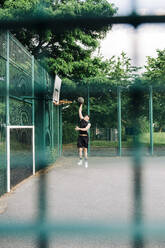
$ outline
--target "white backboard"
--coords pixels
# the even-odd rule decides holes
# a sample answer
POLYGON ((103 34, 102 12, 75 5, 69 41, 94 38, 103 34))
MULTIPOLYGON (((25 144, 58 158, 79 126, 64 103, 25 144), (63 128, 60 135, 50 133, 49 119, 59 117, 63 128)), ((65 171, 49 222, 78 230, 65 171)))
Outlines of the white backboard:
POLYGON ((53 102, 56 102, 58 105, 60 98, 60 94, 61 84, 62 80, 58 77, 58 75, 55 76, 54 87, 53 98, 53 102))

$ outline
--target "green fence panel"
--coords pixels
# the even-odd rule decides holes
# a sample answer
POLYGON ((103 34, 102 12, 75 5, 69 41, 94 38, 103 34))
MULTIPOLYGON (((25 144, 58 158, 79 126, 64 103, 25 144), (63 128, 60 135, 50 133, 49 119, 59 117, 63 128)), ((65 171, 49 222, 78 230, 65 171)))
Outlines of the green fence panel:
POLYGON ((56 154, 54 150, 54 125, 52 112, 54 107, 53 108, 52 101, 52 96, 54 84, 53 78, 45 71, 37 61, 35 61, 34 64, 34 83, 35 105, 35 120, 36 134, 35 138, 36 142, 36 155, 37 163, 39 167, 37 169, 44 167, 45 167, 45 163, 46 164, 52 163, 54 160, 55 162, 56 154), (40 134, 41 130, 43 131, 41 135, 40 134))
POLYGON ((23 45, 10 34, 9 35, 9 54, 10 62, 14 64, 23 70, 30 75, 31 75, 31 65, 32 67, 31 58, 31 54, 27 51, 23 45))
POLYGON ((35 148, 36 166, 36 170, 38 170, 44 167, 45 163, 45 150, 44 133, 44 101, 38 100, 36 101, 35 102, 35 148))
POLYGON ((53 108, 54 114, 53 113, 54 122, 53 120, 54 126, 53 132, 54 140, 54 154, 56 158, 59 156, 59 144, 60 140, 59 129, 59 106, 54 106, 54 110, 53 108))
POLYGON ((7 41, 6 32, 1 32, 0 35, 0 56, 5 59, 7 58, 7 41))
POLYGON ((36 158, 37 170, 42 168, 46 165, 51 163, 56 160, 55 159, 54 148, 52 144, 53 131, 52 118, 52 97, 54 82, 53 80, 47 72, 43 69, 39 63, 35 60, 34 63, 34 85, 35 107, 35 125, 36 133, 35 131, 36 153, 36 158), (42 133, 41 135, 41 131, 42 129, 42 133))
MULTIPOLYGON (((31 54, 27 52, 25 48, 9 33, 9 96, 9 121, 10 125, 15 126, 32 126, 32 102, 28 99, 32 98, 32 63, 31 54)), ((26 178, 33 173, 32 158, 32 129, 20 129, 11 129, 10 132, 10 180, 11 188, 17 184, 21 181, 26 178)))
POLYGON ((42 68, 39 63, 35 60, 34 61, 34 88, 35 108, 34 106, 35 112, 35 118, 34 116, 35 122, 35 148, 36 166, 36 170, 40 170, 39 169, 44 167, 45 161, 45 154, 44 149, 45 145, 44 138, 44 108, 45 104, 43 99, 44 99, 43 93, 45 89, 45 85, 43 80, 44 80, 43 76, 43 72, 42 68))
POLYGON ((11 129, 10 132, 10 181, 11 187, 15 186, 16 185, 26 178, 32 175, 33 173, 33 163, 32 148, 32 129, 20 128, 22 129, 16 128, 18 129, 11 129))
POLYGON ((58 123, 54 126, 53 121, 59 122, 59 114, 56 110, 56 116, 53 115, 54 111, 54 107, 52 102, 52 98, 54 86, 54 80, 39 63, 11 33, 7 32, 0 33, 0 139, 0 151, 1 157, 0 162, 1 194, 5 193, 7 184, 6 180, 9 163, 8 164, 7 154, 10 155, 10 183, 12 187, 19 182, 33 173, 32 134, 32 125, 35 125, 35 145, 36 171, 55 161, 55 160, 59 155, 59 147, 59 141, 54 142, 55 134, 58 138, 59 134, 58 123), (7 132, 6 123, 10 130, 7 132), (9 136, 5 136, 8 132, 9 136))

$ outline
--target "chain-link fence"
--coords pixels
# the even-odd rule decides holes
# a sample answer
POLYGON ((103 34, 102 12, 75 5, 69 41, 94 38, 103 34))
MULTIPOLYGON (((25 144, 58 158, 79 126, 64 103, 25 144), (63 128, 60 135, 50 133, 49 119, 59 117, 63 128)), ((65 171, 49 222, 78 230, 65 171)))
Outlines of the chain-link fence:
POLYGON ((61 133, 60 128, 63 126, 59 125, 60 119, 60 106, 53 106, 52 99, 54 84, 54 80, 26 49, 21 45, 17 39, 12 36, 9 32, 1 32, 0 35, 0 115, 0 151, 1 155, 0 164, 0 182, 1 194, 5 193, 9 188, 7 190, 7 182, 13 186, 30 175, 34 172, 42 168, 56 160, 60 153, 59 149, 61 140, 60 137, 61 133), (33 161, 35 159, 35 169, 33 172, 33 161), (32 127, 34 127, 35 136, 33 139, 33 131, 32 127), (6 132, 6 127, 9 127, 9 132, 6 132))
MULTIPOLYGON (((78 112, 79 106, 77 102, 77 97, 82 94, 85 100, 85 103, 83 109, 83 116, 90 112, 90 118, 91 128, 89 132, 90 136, 89 151, 91 156, 132 156, 134 151, 133 145, 135 137, 137 133, 137 125, 132 118, 133 114, 136 110, 131 105, 131 92, 134 87, 133 85, 112 87, 109 80, 109 86, 102 84, 102 90, 95 82, 95 87, 90 86, 89 94, 87 94, 87 86, 85 85, 77 88, 76 93, 74 92, 71 96, 73 100, 73 104, 66 109, 63 110, 63 119, 64 123, 63 128, 63 154, 67 156, 75 155, 77 152, 77 137, 78 135, 75 131, 75 126, 79 124, 79 119, 78 112), (69 114, 73 118, 68 118, 69 114)), ((140 124, 140 141, 143 155, 148 156, 152 155, 163 156, 165 151, 165 125, 164 110, 160 107, 164 105, 164 89, 163 84, 160 91, 160 87, 150 86, 146 86, 142 83, 138 85, 141 87, 141 96, 139 120, 140 124)))
MULTIPOLYGON (((59 107, 53 108, 51 101, 46 100, 50 97, 50 92, 52 92, 52 81, 47 79, 46 73, 38 63, 32 58, 28 52, 23 53, 20 58, 19 54, 22 54, 22 47, 9 33, 5 33, 0 36, 2 42, 0 43, 1 83, 2 92, 6 94, 1 94, 1 119, 2 121, 0 134, 1 138, 1 191, 5 192, 7 182, 6 181, 6 175, 9 170, 9 165, 8 161, 9 149, 13 150, 14 161, 17 161, 15 149, 19 146, 21 142, 26 144, 25 147, 21 145, 21 158, 25 150, 28 158, 32 158, 31 152, 27 152, 31 142, 34 138, 30 138, 33 134, 33 127, 35 127, 35 155, 37 170, 41 168, 51 161, 61 153, 61 110, 59 107), (9 147, 9 138, 11 135, 12 145, 9 147), (6 134, 6 126, 11 127, 6 134), (14 49, 14 51, 10 49, 10 44, 14 49), (8 164, 8 170, 5 169, 8 164), (17 126, 18 130, 14 130, 17 126), (48 94, 47 98, 44 98, 48 94)), ((46 193, 47 187, 45 175, 40 179, 39 190, 39 201, 38 220, 32 223, 19 224, 15 223, 11 224, 4 223, 0 227, 1 234, 14 234, 19 233, 26 236, 36 233, 39 237, 39 247, 48 247, 48 238, 50 234, 57 234, 72 237, 76 234, 82 234, 83 237, 106 235, 120 239, 124 237, 131 237, 133 248, 143 248, 145 237, 150 238, 155 237, 158 239, 164 237, 164 232, 165 228, 164 223, 144 223, 142 211, 143 206, 142 155, 141 148, 142 140, 148 140, 151 156, 153 153, 153 113, 156 109, 153 110, 152 98, 153 94, 151 86, 147 92, 143 88, 135 87, 130 87, 129 94, 121 92, 120 86, 114 93, 114 114, 111 120, 116 124, 111 127, 107 126, 98 126, 91 130, 91 138, 100 140, 103 136, 103 128, 107 128, 108 138, 110 138, 109 129, 117 130, 117 147, 118 155, 122 155, 122 143, 127 141, 130 146, 133 157, 132 162, 132 185, 133 199, 132 220, 124 224, 116 221, 109 223, 95 223, 73 222, 55 223, 46 221, 46 193), (122 101, 125 97, 128 108, 124 109, 122 116, 122 101), (124 115, 130 118, 126 125, 123 119, 124 115), (144 131, 149 135, 149 139, 145 137, 144 131), (145 108, 147 100, 149 104, 145 108), (145 120, 140 118, 146 116, 145 120), (124 131, 121 130, 124 125, 124 131), (148 111, 148 116, 145 111, 148 111)), ((165 22, 165 16, 140 16, 133 13, 131 16, 106 18, 102 17, 84 17, 75 22, 75 17, 70 19, 59 18, 50 20, 39 18, 36 20, 26 20, 22 23, 16 22, 17 28, 24 25, 27 27, 39 27, 39 24, 44 23, 46 28, 56 25, 58 31, 63 31, 67 28, 71 29, 79 26, 88 28, 89 23, 91 25, 121 23, 132 24, 135 28, 142 23, 161 22, 165 22)), ((5 24, 5 27, 10 27, 14 24, 8 20, 5 24)), ((92 111, 92 104, 90 104, 91 112, 96 110, 96 106, 92 111)), ((67 126, 65 120, 63 115, 64 124, 67 126)), ((164 118, 163 113, 160 117, 164 118)), ((95 118, 92 125, 94 126, 95 118)), ((2 20, 1 26, 4 24, 2 20)), ((11 167, 14 168, 15 164, 11 167)), ((9 174, 7 176, 9 180, 9 174)))

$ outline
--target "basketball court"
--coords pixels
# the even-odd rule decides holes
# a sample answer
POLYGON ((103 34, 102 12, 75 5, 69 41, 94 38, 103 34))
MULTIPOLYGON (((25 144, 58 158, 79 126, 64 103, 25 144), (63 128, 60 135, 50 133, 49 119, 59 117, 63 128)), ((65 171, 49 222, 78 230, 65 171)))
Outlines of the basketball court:
MULTIPOLYGON (((160 140, 158 121, 164 120, 164 112, 157 110, 154 100, 158 92, 162 94, 160 106, 164 106, 164 95, 165 89, 150 85, 142 85, 134 77, 126 83, 122 78, 113 82, 107 81, 94 80, 92 75, 88 82, 87 77, 77 79, 78 75, 68 84, 56 74, 54 79, 18 40, 7 30, 17 28, 40 29, 43 23, 44 30, 56 27, 56 31, 73 30, 78 27, 88 29, 92 26, 103 25, 123 24, 130 25, 134 28, 135 34, 139 25, 149 23, 165 23, 165 16, 141 16, 136 13, 136 7, 133 0, 132 5, 132 14, 124 16, 105 17, 101 15, 74 19, 53 18, 43 19, 42 15, 35 20, 31 19, 21 21, 12 19, 7 22, 0 21, 0 25, 4 31, 0 36, 0 64, 1 80, 0 84, 1 92, 0 98, 1 110, 0 117, 1 121, 0 130, 1 143, 0 176, 0 191, 2 196, 0 200, 0 248, 37 248, 145 248, 164 248, 165 240, 164 236, 165 230, 165 169, 164 164, 165 156, 165 134, 160 140), (78 124, 80 119, 78 97, 84 98, 83 115, 87 114, 90 118, 91 128, 89 132, 89 144, 88 148, 89 160, 88 169, 84 165, 78 166, 77 137, 82 133, 76 133, 75 128, 78 124)), ((136 41, 132 41, 135 65, 138 59, 137 53, 138 49, 136 41)), ((106 78, 112 80, 107 73, 106 78)), ((78 126, 77 131, 82 131, 78 126)))
MULTIPOLYGON (((51 247, 65 248, 66 247, 113 247, 132 247, 132 238, 127 232, 123 235, 119 231, 110 233, 90 232, 90 225, 97 225, 118 223, 126 226, 134 220, 134 180, 132 159, 124 157, 122 158, 117 157, 111 158, 93 157, 89 158, 89 166, 87 169, 82 166, 77 166, 77 157, 63 157, 58 160, 56 164, 45 172, 31 177, 19 185, 10 193, 1 198, 0 203, 1 208, 0 221, 10 224, 14 221, 23 223, 37 220, 39 211, 41 206, 38 206, 38 192, 40 185, 40 181, 46 176, 47 193, 46 214, 47 220, 57 224, 62 223, 65 225, 74 224, 79 226, 84 225, 89 226, 89 232, 72 231, 72 226, 69 233, 64 229, 62 235, 57 232, 51 233, 49 243, 51 247)), ((164 157, 156 157, 152 158, 144 158, 143 164, 142 193, 143 204, 142 202, 142 216, 144 223, 154 223, 161 222, 165 217, 164 209, 165 195, 164 189, 165 187, 165 180, 164 157)), ((37 247, 37 236, 33 235, 25 237, 21 234, 21 236, 17 235, 13 238, 8 235, 1 239, 0 246, 6 248, 13 247, 30 248, 37 247)), ((144 237, 145 247, 149 248, 164 247, 164 238, 160 237, 153 240, 153 236, 144 237)))

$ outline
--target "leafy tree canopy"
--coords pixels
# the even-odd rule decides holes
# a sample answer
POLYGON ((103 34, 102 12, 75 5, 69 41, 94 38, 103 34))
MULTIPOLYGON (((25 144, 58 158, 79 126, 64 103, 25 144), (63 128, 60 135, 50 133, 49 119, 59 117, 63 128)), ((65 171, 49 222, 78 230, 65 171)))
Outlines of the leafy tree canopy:
MULTIPOLYGON (((115 127, 117 115, 116 117, 117 102, 116 89, 111 91, 109 87, 120 85, 126 85, 131 83, 136 76, 138 68, 131 66, 131 61, 124 52, 118 57, 114 56, 108 60, 104 60, 101 56, 94 55, 94 51, 99 47, 100 40, 104 38, 106 34, 111 28, 111 26, 97 26, 92 30, 88 26, 65 31, 60 33, 56 32, 56 28, 47 30, 41 28, 40 30, 30 30, 23 28, 18 31, 12 31, 21 43, 31 51, 36 58, 40 60, 46 69, 50 72, 56 73, 61 77, 67 79, 63 80, 62 89, 63 96, 74 101, 80 95, 87 97, 87 85, 90 85, 91 107, 91 122, 98 121, 100 125, 109 127, 109 123, 111 123, 111 127, 115 127)), ((26 17, 30 18, 40 16, 61 17, 75 17, 76 22, 76 17, 91 16, 112 16, 117 12, 117 8, 107 0, 32 0, 4 0, 1 5, 0 14, 0 18, 19 19, 26 17)), ((66 120, 72 122, 76 120, 77 112, 77 104, 75 101, 75 105, 71 105, 68 109, 64 110, 66 120)))
MULTIPOLYGON (((62 77, 66 77, 70 79, 80 79, 101 75, 105 73, 107 67, 106 63, 102 61, 102 59, 96 56, 92 57, 93 53, 99 45, 99 41, 104 38, 107 32, 112 27, 108 26, 100 27, 96 26, 96 30, 91 30, 87 27, 79 28, 61 33, 56 33, 56 29, 52 30, 40 30, 28 30, 24 28, 19 31, 13 31, 20 42, 31 50, 34 56, 41 60, 43 64, 49 72, 57 73, 62 77)), ((77 17, 86 16, 112 16, 117 12, 117 8, 106 0, 33 0, 4 0, 1 5, 0 14, 0 18, 13 18, 20 19, 28 16, 29 18, 39 16, 52 16, 56 17, 67 16, 77 17)))
MULTIPOLYGON (((94 97, 96 97, 100 96, 100 94, 104 97, 106 96, 108 89, 111 90, 112 88, 115 90, 117 86, 127 86, 132 84, 139 75, 137 73, 139 69, 138 67, 132 66, 132 63, 130 57, 129 59, 123 51, 120 56, 117 57, 113 56, 108 60, 103 61, 101 58, 95 58, 95 61, 99 62, 100 66, 98 67, 96 72, 92 74, 96 68, 91 64, 91 76, 89 77, 81 78, 81 77, 76 79, 78 80, 71 81, 67 78, 63 80, 62 89, 62 96, 67 98, 67 96, 71 97, 71 92, 73 92, 73 99, 77 97, 79 95, 86 95, 87 90, 87 86, 88 86, 92 89, 90 95, 94 97), (92 70, 93 67, 93 71, 92 70)), ((90 70, 90 68, 88 68, 90 65, 88 65, 87 69, 88 70, 90 70)))
POLYGON ((155 58, 153 57, 147 57, 147 63, 145 67, 146 70, 143 74, 144 84, 148 85, 146 86, 152 85, 153 87, 153 94, 154 114, 154 120, 155 128, 160 131, 161 131, 165 129, 165 118, 164 120, 165 112, 165 107, 164 109, 165 103, 165 97, 164 93, 165 89, 165 49, 163 50, 159 50, 158 48, 157 52, 157 56, 155 58))
POLYGON ((164 85, 165 77, 165 49, 163 50, 159 50, 158 48, 157 52, 157 56, 155 58, 148 56, 147 59, 147 63, 145 67, 146 70, 143 75, 144 79, 148 81, 154 85, 158 85, 157 86, 161 84, 162 86, 164 85))

